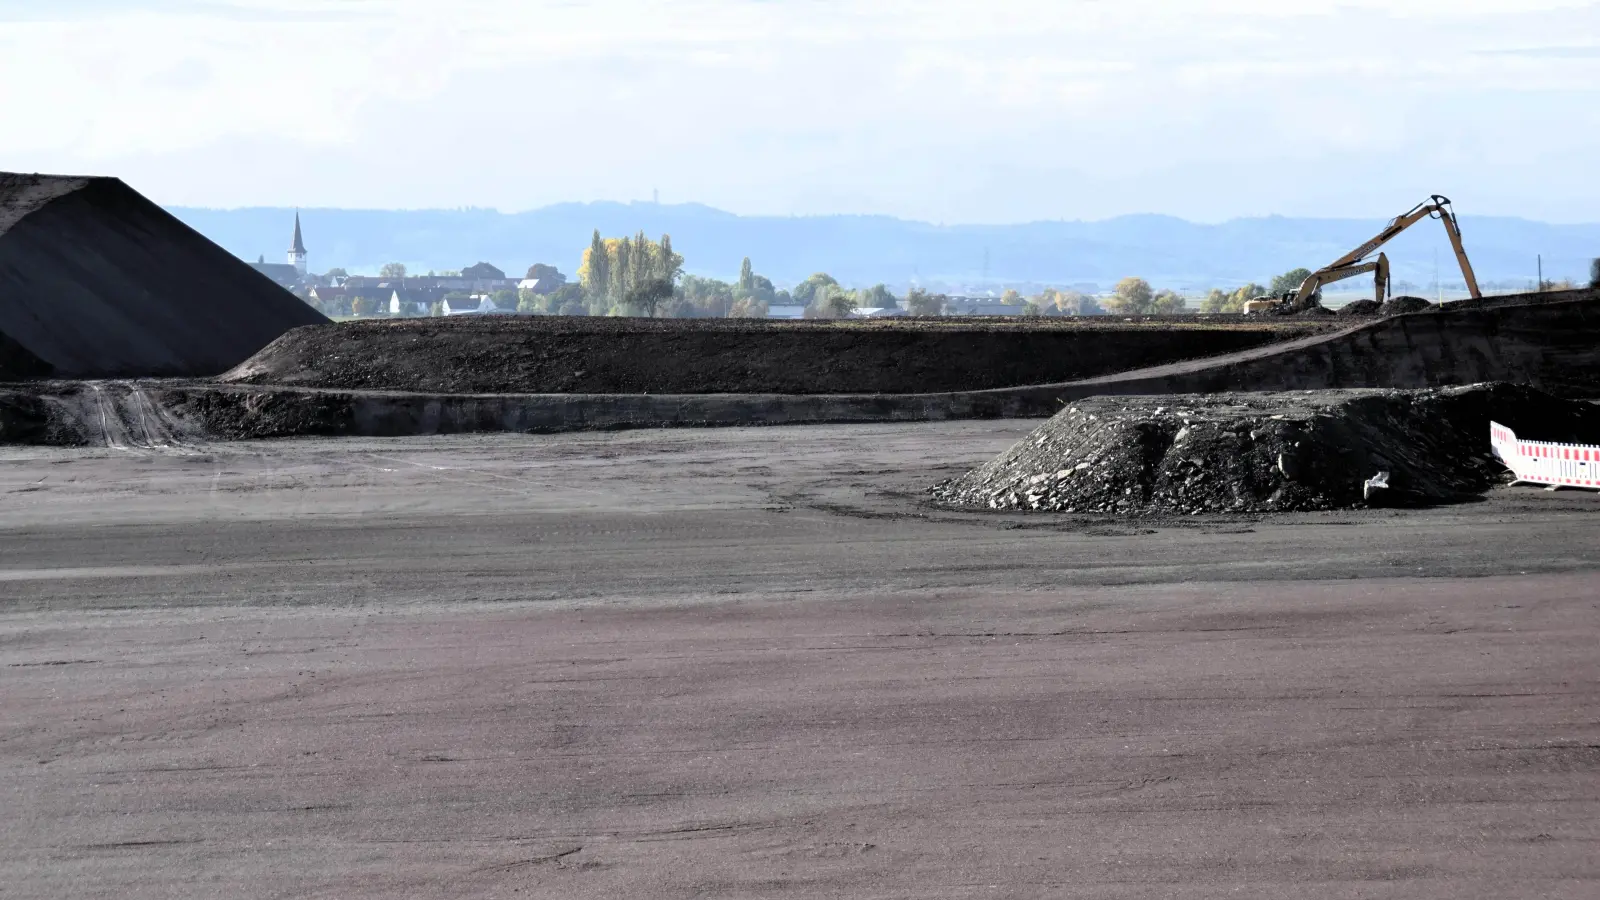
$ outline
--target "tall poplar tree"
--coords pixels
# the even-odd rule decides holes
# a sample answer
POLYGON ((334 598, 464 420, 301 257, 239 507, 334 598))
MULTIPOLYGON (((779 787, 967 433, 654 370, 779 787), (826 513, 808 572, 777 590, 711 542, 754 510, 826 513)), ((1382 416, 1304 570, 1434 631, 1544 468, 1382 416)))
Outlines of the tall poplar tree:
POLYGON ((602 238, 598 229, 595 229, 588 254, 585 286, 592 296, 600 297, 608 295, 611 287, 611 278, 610 255, 605 242, 602 238))
POLYGON ((663 234, 659 246, 659 252, 660 256, 658 277, 675 282, 680 273, 683 261, 681 257, 676 255, 672 248, 670 234, 663 234))
POLYGON ((614 300, 620 301, 633 286, 636 280, 636 264, 633 243, 630 238, 624 237, 617 247, 615 269, 611 294, 614 300))

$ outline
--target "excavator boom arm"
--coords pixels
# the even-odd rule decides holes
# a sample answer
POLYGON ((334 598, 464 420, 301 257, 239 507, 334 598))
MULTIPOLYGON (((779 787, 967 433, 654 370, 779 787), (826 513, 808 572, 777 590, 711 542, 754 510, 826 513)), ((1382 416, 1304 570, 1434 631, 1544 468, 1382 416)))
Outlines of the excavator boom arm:
POLYGON ((1363 260, 1368 255, 1419 221, 1432 215, 1441 208, 1441 200, 1444 205, 1449 205, 1449 199, 1434 195, 1433 202, 1421 204, 1404 214, 1390 221, 1379 234, 1328 265, 1327 269, 1341 268, 1363 260))
POLYGON ((1460 233, 1458 224, 1452 211, 1446 209, 1441 217, 1463 275, 1471 298, 1478 299, 1482 296, 1475 274, 1464 248, 1460 233))
MULTIPOLYGON (((1463 274, 1470 296, 1475 299, 1480 298, 1481 293, 1463 245, 1458 224, 1450 200, 1442 195, 1433 195, 1428 200, 1390 221, 1379 234, 1305 279, 1296 294, 1299 305, 1307 303, 1314 293, 1324 284, 1350 276, 1329 277, 1332 273, 1346 271, 1359 264, 1371 253, 1422 219, 1435 216, 1442 221, 1463 274)), ((1380 253, 1379 266, 1379 302, 1383 299, 1383 284, 1387 283, 1388 261, 1380 253)))
POLYGON ((1385 298, 1389 275, 1389 265, 1386 255, 1380 253, 1377 260, 1338 267, 1329 267, 1314 273, 1303 282, 1296 294, 1297 298, 1309 299, 1324 286, 1364 274, 1370 272, 1375 272, 1375 292, 1377 302, 1382 303, 1385 298))

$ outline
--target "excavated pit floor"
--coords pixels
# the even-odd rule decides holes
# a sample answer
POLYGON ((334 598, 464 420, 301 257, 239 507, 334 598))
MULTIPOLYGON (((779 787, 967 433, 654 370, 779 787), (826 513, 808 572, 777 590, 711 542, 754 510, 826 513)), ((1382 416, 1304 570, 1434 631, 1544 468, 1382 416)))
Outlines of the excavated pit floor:
POLYGON ((0 767, 0 893, 7 897, 212 898, 778 898, 1223 897, 1408 900, 1596 896, 1600 792, 1600 618, 1595 615, 1600 495, 1499 487, 1474 506, 1129 522, 1114 517, 946 510, 917 501, 926 481, 979 465, 1035 429, 1034 421, 405 438, 308 438, 159 449, 0 447, 0 767))

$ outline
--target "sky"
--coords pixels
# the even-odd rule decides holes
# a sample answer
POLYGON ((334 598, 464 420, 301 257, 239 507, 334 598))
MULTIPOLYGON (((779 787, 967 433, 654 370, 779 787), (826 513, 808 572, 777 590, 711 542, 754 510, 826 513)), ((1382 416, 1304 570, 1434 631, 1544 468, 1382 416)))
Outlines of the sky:
POLYGON ((876 213, 941 223, 999 223, 1161 213, 1207 222, 1252 215, 1389 218, 1431 193, 1451 195, 1461 213, 1581 223, 1600 220, 1600 3, 1568 0, 441 0, 437 0, 0 0, 0 170, 117 175, 164 205, 528 209, 565 201, 689 200, 744 214, 876 213))

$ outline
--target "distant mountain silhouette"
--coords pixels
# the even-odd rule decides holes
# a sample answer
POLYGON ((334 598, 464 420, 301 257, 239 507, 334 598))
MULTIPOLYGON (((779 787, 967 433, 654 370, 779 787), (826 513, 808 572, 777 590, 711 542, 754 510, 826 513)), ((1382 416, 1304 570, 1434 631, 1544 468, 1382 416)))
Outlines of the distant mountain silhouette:
MULTIPOLYGON (((1378 231, 1385 220, 1252 218, 1205 225, 1161 215, 1131 215, 1096 222, 1060 221, 1004 225, 935 225, 880 216, 769 217, 736 215, 698 204, 565 203, 516 214, 484 209, 402 210, 300 209, 312 270, 343 267, 352 272, 375 272, 384 262, 402 261, 413 271, 458 269, 484 259, 515 275, 537 261, 554 264, 571 277, 595 227, 608 236, 669 233, 689 272, 732 279, 747 255, 758 271, 785 285, 824 270, 848 285, 921 283, 954 286, 1095 283, 1104 286, 1134 274, 1163 287, 1192 289, 1260 281, 1297 266, 1318 268, 1378 231)), ((1542 253, 1546 278, 1587 278, 1590 259, 1600 255, 1600 224, 1556 225, 1513 218, 1462 216, 1464 239, 1481 281, 1531 281, 1542 253)), ((290 241, 295 210, 285 208, 210 209, 175 207, 170 212, 244 259, 279 258, 290 241)), ((1432 282, 1435 257, 1442 282, 1460 280, 1441 227, 1424 221, 1386 248, 1396 267, 1395 278, 1425 285, 1432 282)))

